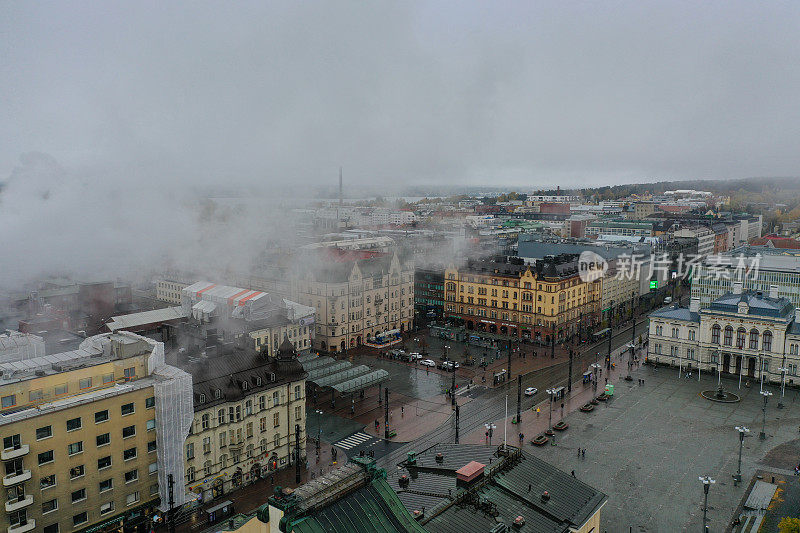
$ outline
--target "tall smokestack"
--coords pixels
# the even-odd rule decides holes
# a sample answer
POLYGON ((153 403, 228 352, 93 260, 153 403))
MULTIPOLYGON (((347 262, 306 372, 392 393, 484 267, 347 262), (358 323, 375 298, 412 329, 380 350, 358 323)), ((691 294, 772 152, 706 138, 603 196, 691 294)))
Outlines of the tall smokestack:
POLYGON ((339 178, 339 206, 341 207, 343 204, 343 190, 342 171, 342 167, 340 167, 339 178))

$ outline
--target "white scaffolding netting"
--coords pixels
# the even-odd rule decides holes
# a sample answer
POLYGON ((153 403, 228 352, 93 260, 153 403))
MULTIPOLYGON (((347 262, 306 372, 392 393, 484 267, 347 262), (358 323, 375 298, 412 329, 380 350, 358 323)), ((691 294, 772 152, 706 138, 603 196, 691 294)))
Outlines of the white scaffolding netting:
POLYGON ((161 501, 159 508, 165 512, 169 508, 168 485, 168 476, 172 473, 174 484, 173 492, 174 504, 176 509, 186 503, 186 492, 184 488, 184 463, 183 446, 194 418, 192 383, 191 375, 180 369, 164 363, 164 344, 155 341, 152 354, 148 361, 148 370, 155 379, 154 389, 156 416, 156 432, 158 463, 159 494, 161 501))

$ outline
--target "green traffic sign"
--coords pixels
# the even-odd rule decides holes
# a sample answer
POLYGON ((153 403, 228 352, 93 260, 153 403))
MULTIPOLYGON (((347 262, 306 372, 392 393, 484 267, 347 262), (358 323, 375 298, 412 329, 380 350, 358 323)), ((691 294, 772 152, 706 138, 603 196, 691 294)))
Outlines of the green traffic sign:
POLYGON ((658 280, 651 280, 650 283, 650 289, 657 289, 658 287, 658 280))

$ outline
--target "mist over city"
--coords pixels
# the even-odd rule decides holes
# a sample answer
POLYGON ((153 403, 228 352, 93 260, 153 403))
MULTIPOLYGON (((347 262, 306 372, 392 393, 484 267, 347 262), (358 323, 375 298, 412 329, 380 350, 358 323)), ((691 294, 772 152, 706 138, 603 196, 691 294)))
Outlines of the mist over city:
POLYGON ((549 532, 800 531, 800 127, 800 4, 788 2, 350 2, 5 2, 0 5, 0 425, 5 500, 0 525, 10 533, 43 532, 549 532))

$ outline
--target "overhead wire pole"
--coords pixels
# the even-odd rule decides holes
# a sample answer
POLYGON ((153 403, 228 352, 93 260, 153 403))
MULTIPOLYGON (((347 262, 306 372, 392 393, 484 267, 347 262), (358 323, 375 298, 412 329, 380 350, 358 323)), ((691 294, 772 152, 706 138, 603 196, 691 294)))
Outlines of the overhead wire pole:
POLYGON ((608 349, 606 365, 607 371, 611 371, 611 363, 612 343, 613 323, 613 307, 615 301, 611 300, 609 310, 608 329, 609 329, 608 333, 609 337, 608 342, 608 349))
POLYGON ((455 410, 455 444, 459 444, 459 433, 460 415, 459 411, 460 411, 459 407, 456 403, 455 410))
POLYGON ((300 425, 296 423, 295 428, 295 439, 296 443, 295 456, 296 470, 295 481, 298 485, 301 481, 301 460, 300 437, 300 425))
POLYGON ((521 421, 521 412, 522 390, 522 376, 518 374, 517 386, 518 384, 517 391, 517 415, 516 419, 518 425, 521 421))
POLYGON ((385 430, 385 439, 389 439, 389 432, 390 434, 389 427, 389 391, 388 387, 384 387, 385 399, 384 403, 385 417, 384 432, 385 430))

